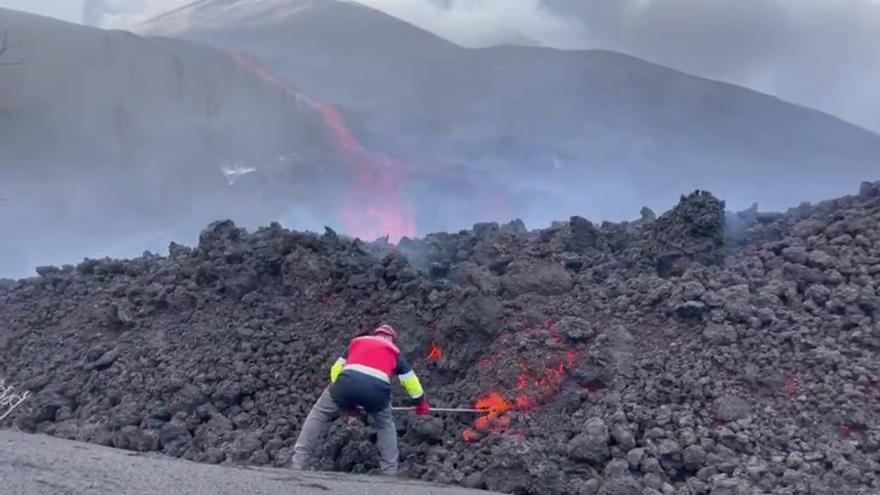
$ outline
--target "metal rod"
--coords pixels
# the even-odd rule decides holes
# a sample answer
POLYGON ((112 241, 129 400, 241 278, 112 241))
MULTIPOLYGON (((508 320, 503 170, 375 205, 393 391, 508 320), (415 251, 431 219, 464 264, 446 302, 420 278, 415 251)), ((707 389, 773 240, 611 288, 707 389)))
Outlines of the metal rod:
MULTIPOLYGON (((435 412, 460 413, 473 413, 486 414, 491 411, 488 409, 456 408, 436 408, 432 407, 430 411, 435 412)), ((392 411, 413 411, 417 408, 413 407, 391 407, 392 411)))

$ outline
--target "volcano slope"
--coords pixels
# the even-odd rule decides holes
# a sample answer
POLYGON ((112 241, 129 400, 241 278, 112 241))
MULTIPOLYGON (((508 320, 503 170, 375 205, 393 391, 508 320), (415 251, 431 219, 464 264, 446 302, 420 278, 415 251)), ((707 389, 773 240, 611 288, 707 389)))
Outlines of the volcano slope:
POLYGON ((442 230, 458 226, 462 217, 471 222, 519 217, 531 224, 547 225, 558 215, 580 214, 615 220, 634 202, 665 209, 675 203, 669 192, 697 187, 714 191, 734 205, 745 207, 754 201, 778 210, 800 201, 839 196, 879 168, 880 137, 836 118, 740 87, 700 78, 622 54, 600 50, 567 50, 514 46, 467 49, 378 10, 345 0, 207 0, 192 3, 141 25, 142 32, 202 42, 226 50, 248 52, 311 97, 339 106, 363 144, 401 160, 407 169, 443 170, 479 179, 472 194, 463 194, 460 186, 441 191, 412 184, 408 188, 420 211, 419 224, 442 230), (482 209, 469 202, 488 193, 508 198, 508 214, 476 216, 482 209), (502 189, 494 192, 480 187, 483 181, 502 189), (795 173, 802 181, 780 180, 795 173))
POLYGON ((327 201, 322 185, 335 192, 346 185, 350 172, 346 169, 319 113, 241 66, 230 54, 197 44, 165 39, 143 38, 119 31, 106 31, 0 8, 0 37, 5 31, 9 47, 3 59, 12 64, 0 68, 0 198, 0 220, 7 242, 0 242, 0 276, 30 273, 35 265, 76 261, 84 255, 135 255, 145 249, 159 249, 173 239, 192 235, 215 218, 231 218, 254 227, 304 210, 301 218, 313 216, 312 211, 333 212, 338 201, 327 201), (227 175, 236 169, 254 172, 243 176, 227 175))
MULTIPOLYGON (((539 231, 526 231, 521 223, 476 225, 472 230, 402 241, 396 248, 344 239, 329 230, 324 235, 290 232, 276 225, 249 233, 225 221, 208 226, 195 249, 172 244, 167 258, 149 254, 129 261, 87 260, 75 267, 43 267, 36 278, 0 284, 1 375, 35 395, 11 417, 20 429, 140 451, 155 451, 203 462, 285 466, 298 428, 328 378, 328 369, 350 338, 384 321, 404 331, 402 349, 414 361, 435 406, 482 405, 493 411, 476 421, 459 416, 398 417, 404 471, 417 478, 521 494, 875 494, 880 490, 880 359, 880 183, 863 183, 859 194, 774 214, 751 211, 726 216, 723 202, 706 192, 694 192, 658 219, 646 209, 638 222, 596 225, 578 216, 539 231)), ((320 469, 371 473, 376 467, 370 428, 340 420, 321 449, 320 469)))

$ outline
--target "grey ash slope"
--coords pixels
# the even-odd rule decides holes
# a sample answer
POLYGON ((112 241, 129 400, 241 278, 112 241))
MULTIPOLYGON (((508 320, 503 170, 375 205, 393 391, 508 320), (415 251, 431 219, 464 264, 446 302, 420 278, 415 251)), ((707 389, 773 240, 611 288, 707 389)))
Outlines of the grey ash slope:
POLYGON ((595 218, 619 219, 629 217, 634 203, 667 208, 666 198, 678 190, 700 187, 718 192, 736 206, 748 206, 753 200, 773 210, 804 200, 818 200, 843 194, 851 182, 876 178, 880 165, 880 137, 834 117, 736 86, 695 77, 620 54, 604 51, 564 51, 526 46, 467 50, 380 12, 349 2, 318 0, 243 2, 232 0, 198 2, 146 24, 145 31, 183 37, 256 54, 271 67, 317 97, 340 104, 357 118, 358 131, 377 147, 410 160, 481 173, 523 194, 513 195, 514 215, 546 224, 557 215, 577 212, 595 218))
POLYGON ((319 163, 327 170, 334 170, 320 119, 280 91, 237 65, 227 54, 207 46, 178 40, 140 37, 120 31, 104 31, 0 8, 0 31, 8 31, 9 47, 5 57, 21 64, 0 67, 0 197, 6 199, 0 208, 0 224, 4 225, 4 238, 14 241, 0 243, 0 274, 20 274, 24 268, 57 259, 77 260, 86 254, 111 251, 127 256, 163 246, 175 236, 219 217, 233 217, 253 226, 281 216, 295 199, 308 204, 310 189, 301 187, 308 173, 294 168, 319 163), (231 189, 222 169, 238 167, 261 168, 264 182, 231 189), (282 164, 280 157, 294 158, 282 164))

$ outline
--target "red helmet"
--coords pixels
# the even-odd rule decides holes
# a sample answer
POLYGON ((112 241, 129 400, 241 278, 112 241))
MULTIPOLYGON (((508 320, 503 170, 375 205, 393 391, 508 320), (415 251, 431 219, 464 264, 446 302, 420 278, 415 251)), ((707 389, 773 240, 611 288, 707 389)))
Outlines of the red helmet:
POLYGON ((398 335, 395 329, 389 325, 383 324, 377 328, 373 331, 373 335, 382 335, 387 336, 391 338, 393 342, 396 342, 398 338, 398 335))

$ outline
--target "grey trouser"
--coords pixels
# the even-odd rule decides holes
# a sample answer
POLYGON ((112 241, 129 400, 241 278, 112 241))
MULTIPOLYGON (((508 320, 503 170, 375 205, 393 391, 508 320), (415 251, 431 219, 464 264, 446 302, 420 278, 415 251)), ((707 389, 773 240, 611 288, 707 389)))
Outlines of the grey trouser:
MULTIPOLYGON (((291 468, 302 470, 308 468, 314 454, 315 448, 327 430, 329 423, 339 416, 342 411, 333 400, 328 387, 322 394, 307 416, 295 445, 291 468)), ((383 410, 369 414, 377 431, 377 446, 379 453, 381 475, 397 475, 399 452, 398 454, 397 434, 390 406, 383 410)))

